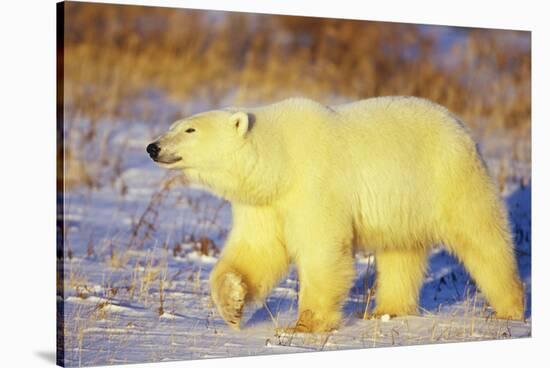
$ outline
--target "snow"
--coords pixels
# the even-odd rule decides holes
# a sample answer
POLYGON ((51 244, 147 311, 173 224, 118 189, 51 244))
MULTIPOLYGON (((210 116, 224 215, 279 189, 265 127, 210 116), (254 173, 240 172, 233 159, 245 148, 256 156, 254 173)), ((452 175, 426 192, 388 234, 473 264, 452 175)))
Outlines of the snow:
MULTIPOLYGON (((230 205, 214 196, 190 187, 148 160, 144 151, 151 134, 145 123, 133 122, 128 141, 119 132, 110 142, 114 152, 125 146, 121 175, 113 185, 104 185, 97 189, 75 187, 65 192, 63 216, 66 228, 63 270, 63 300, 58 299, 64 318, 65 363, 69 366, 114 364, 313 351, 529 337, 531 333, 530 303, 531 283, 531 188, 510 177, 505 182, 504 195, 509 208, 521 276, 527 292, 527 319, 523 321, 497 320, 461 265, 441 248, 434 249, 421 294, 421 312, 419 316, 371 318, 365 311, 369 294, 374 284, 375 259, 369 255, 357 255, 356 260, 357 277, 344 307, 345 321, 336 332, 317 334, 290 334, 282 331, 296 320, 298 283, 295 268, 272 292, 263 305, 246 307, 240 331, 233 331, 218 315, 210 299, 208 277, 231 226, 230 205), (120 182, 128 188, 125 193, 120 192, 120 182), (167 189, 162 189, 171 179, 175 182, 167 189)), ((485 137, 487 162, 494 176, 506 149, 513 143, 513 136, 485 137)), ((515 172, 530 176, 530 162, 512 162, 515 172)), ((369 311, 374 302, 369 300, 369 311)))
POLYGON ((193 260, 200 263, 207 263, 212 264, 217 262, 217 258, 212 256, 204 255, 197 251, 192 251, 187 255, 188 259, 193 260))

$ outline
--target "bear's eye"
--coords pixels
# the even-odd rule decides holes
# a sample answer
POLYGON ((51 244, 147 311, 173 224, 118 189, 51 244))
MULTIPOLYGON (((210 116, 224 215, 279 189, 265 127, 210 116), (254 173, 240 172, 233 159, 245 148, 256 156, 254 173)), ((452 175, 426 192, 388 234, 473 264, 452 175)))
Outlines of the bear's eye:
POLYGON ((188 129, 184 131, 187 133, 191 133, 195 132, 195 129, 193 128, 188 128, 188 129))

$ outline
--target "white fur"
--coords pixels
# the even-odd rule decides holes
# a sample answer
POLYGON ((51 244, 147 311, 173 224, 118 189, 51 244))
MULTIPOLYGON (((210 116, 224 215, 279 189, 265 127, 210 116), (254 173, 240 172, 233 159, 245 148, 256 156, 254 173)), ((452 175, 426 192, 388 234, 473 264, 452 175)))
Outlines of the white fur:
POLYGON ((212 111, 179 121, 158 141, 162 154, 181 157, 180 161, 165 166, 180 169, 193 181, 232 202, 234 224, 220 259, 211 276, 212 293, 222 315, 226 301, 219 298, 226 293, 225 274, 240 275, 246 287, 246 300, 263 300, 293 261, 297 266, 300 281, 298 330, 307 331, 329 330, 337 326, 341 317, 340 310, 354 276, 353 246, 361 246, 375 252, 377 261, 377 278, 376 313, 394 315, 415 313, 429 248, 441 242, 463 262, 500 317, 523 317, 523 294, 517 272, 506 214, 493 184, 470 136, 460 121, 444 108, 426 100, 410 97, 380 97, 328 108, 308 99, 292 99, 257 108, 212 111), (189 134, 184 131, 193 126, 197 131, 189 134))

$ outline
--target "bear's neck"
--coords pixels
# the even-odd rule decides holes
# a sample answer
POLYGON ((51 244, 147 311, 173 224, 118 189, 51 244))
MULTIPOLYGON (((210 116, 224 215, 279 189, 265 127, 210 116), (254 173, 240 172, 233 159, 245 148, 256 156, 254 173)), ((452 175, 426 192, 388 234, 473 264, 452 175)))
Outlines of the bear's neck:
POLYGON ((271 204, 283 195, 288 190, 289 175, 287 165, 279 158, 271 160, 267 153, 258 146, 251 145, 243 148, 241 152, 229 161, 227 166, 204 173, 198 174, 198 182, 217 195, 222 197, 231 202, 237 202, 249 205, 266 205, 271 204))

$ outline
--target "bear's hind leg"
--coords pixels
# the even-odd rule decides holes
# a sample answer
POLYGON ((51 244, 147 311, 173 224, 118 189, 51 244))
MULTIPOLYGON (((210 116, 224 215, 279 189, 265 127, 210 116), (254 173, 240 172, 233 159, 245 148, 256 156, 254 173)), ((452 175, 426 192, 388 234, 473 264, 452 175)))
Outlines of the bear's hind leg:
POLYGON ((473 162, 470 154, 453 160, 453 170, 445 173, 444 181, 453 184, 443 188, 441 193, 435 193, 438 200, 440 231, 439 239, 460 259, 499 318, 523 319, 524 310, 523 289, 518 273, 512 240, 506 210, 487 170, 478 158, 473 162))
POLYGON ((495 224, 480 222, 475 232, 471 234, 466 231, 449 241, 449 246, 454 254, 463 262, 465 267, 475 281, 477 285, 495 311, 498 318, 522 319, 524 315, 523 288, 519 278, 512 244, 506 229, 495 224))
POLYGON ((425 249, 405 249, 393 250, 382 250, 376 253, 375 259, 377 271, 376 281, 377 285, 375 301, 376 305, 374 312, 374 316, 380 316, 386 314, 393 316, 417 314, 417 307, 420 288, 422 284, 426 267, 427 253, 425 249))

